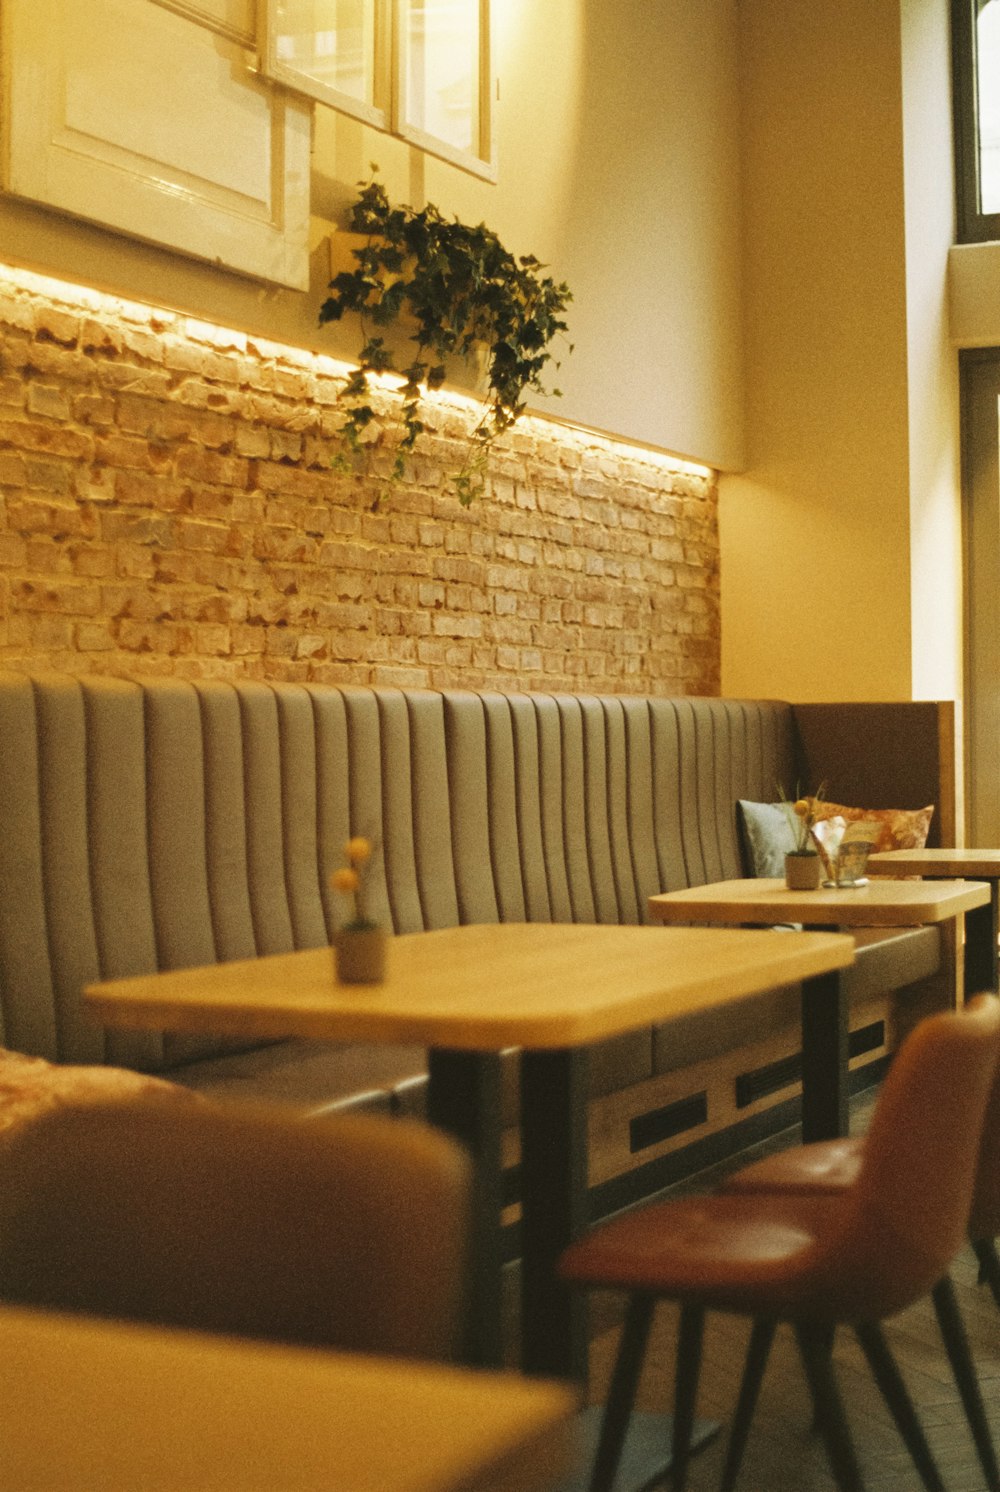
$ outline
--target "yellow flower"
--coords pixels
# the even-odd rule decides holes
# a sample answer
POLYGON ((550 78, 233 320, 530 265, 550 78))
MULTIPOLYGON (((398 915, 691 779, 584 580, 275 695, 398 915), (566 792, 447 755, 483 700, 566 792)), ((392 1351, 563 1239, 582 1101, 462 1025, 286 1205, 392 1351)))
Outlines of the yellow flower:
POLYGON ((353 867, 348 866, 335 869, 330 876, 330 884, 335 890, 347 894, 355 892, 359 889, 360 879, 358 873, 353 867))
POLYGON ((807 818, 810 814, 812 810, 810 800, 806 799, 799 799, 793 805, 794 812, 801 818, 807 818))
POLYGON ((358 864, 366 862, 371 857, 372 849, 370 841, 362 836, 355 836, 349 840, 345 846, 345 854, 350 864, 358 864))

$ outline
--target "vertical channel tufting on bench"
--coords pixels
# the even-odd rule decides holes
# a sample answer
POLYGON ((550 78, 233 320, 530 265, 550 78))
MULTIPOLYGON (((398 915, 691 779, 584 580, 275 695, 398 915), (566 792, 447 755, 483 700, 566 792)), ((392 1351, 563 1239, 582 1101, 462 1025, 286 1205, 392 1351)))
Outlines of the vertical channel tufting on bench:
POLYGON ((329 940, 320 888, 323 879, 318 858, 317 754, 314 714, 308 689, 294 684, 274 685, 281 764, 281 810, 284 869, 294 943, 297 949, 317 947, 329 940))
POLYGON ((568 891, 564 878, 553 895, 545 846, 544 806, 542 800, 541 751, 539 720, 533 698, 525 694, 514 694, 507 697, 513 734, 518 831, 526 915, 528 921, 571 921, 568 891))
MULTIPOLYGON (((494 847, 490 832, 490 802, 486 711, 483 699, 471 691, 448 690, 440 695, 446 760, 449 829, 453 876, 452 885, 457 911, 451 920, 466 923, 495 923, 500 920, 494 847)), ((519 875, 516 822, 510 814, 497 842, 507 869, 514 867, 519 875)), ((423 811, 441 816, 441 809, 427 803, 423 811)), ((434 926, 445 925, 439 917, 434 926)))
POLYGON ((235 686, 239 702, 243 746, 244 786, 246 805, 247 866, 250 902, 257 952, 262 956, 290 951, 295 947, 285 874, 282 809, 281 758, 275 693, 269 685, 243 680, 235 686))
MULTIPOLYGON (((150 895, 159 969, 172 969, 214 962, 218 956, 212 920, 208 878, 204 764, 201 716, 197 694, 189 683, 166 678, 148 683, 142 690, 146 751, 146 809, 150 895)), ((226 1050, 226 1044, 210 1038, 164 1035, 163 1062, 170 1065, 226 1050)))
POLYGON ((233 684, 213 681, 195 681, 193 686, 199 705, 203 759, 202 767, 205 795, 205 829, 208 890, 217 958, 222 962, 253 957, 258 952, 250 900, 249 885, 243 733, 239 698, 233 684))
MULTIPOLYGON (((52 1059, 58 1055, 54 975, 49 952, 45 885, 42 858, 42 790, 35 694, 30 681, 4 676, 0 681, 0 801, 5 804, 4 833, 0 835, 0 1039, 12 1047, 52 1059)), ((70 870, 76 882, 85 868, 75 863, 70 870)))
POLYGON ((342 863, 343 847, 351 835, 349 749, 346 705, 342 692, 334 688, 310 687, 309 696, 312 710, 316 758, 316 802, 317 868, 328 936, 332 935, 342 918, 343 910, 338 897, 329 884, 329 873, 342 863))
MULTIPOLYGON (((409 715, 404 694, 396 689, 378 690, 376 699, 379 728, 379 758, 381 766, 382 836, 387 893, 392 915, 392 924, 397 934, 424 931, 424 919, 419 888, 414 837, 413 752, 409 715)), ((359 825, 354 832, 365 833, 359 825)))
POLYGON ((717 767, 717 712, 712 701, 693 700, 690 707, 694 730, 694 771, 698 804, 697 815, 701 853, 705 879, 710 883, 723 878, 722 858, 720 850, 720 826, 718 820, 719 801, 717 767))
POLYGON ((538 799, 541 811, 542 846, 552 919, 555 923, 575 921, 567 855, 564 818, 565 800, 562 723, 556 699, 550 695, 535 695, 531 698, 537 724, 537 761, 538 799))
MULTIPOLYGON (((413 690, 406 693, 412 756, 411 782, 415 858, 424 929, 452 926, 462 920, 486 920, 462 917, 456 885, 456 848, 475 833, 475 818, 472 804, 456 804, 449 758, 450 751, 444 701, 440 692, 413 690)), ((485 812, 480 799, 479 812, 485 812)), ((483 852, 476 844, 477 856, 483 852)), ((484 866, 488 874, 488 857, 484 866)))
MULTIPOLYGON (((158 966, 149 867, 144 699, 141 685, 118 679, 88 678, 81 681, 86 725, 87 763, 88 836, 91 891, 101 978, 114 978, 155 970, 158 966)), ((107 1032, 107 1056, 114 1063, 156 1069, 163 1063, 164 1041, 157 1033, 107 1032)))
MULTIPOLYGON (((35 685, 34 696, 38 734, 38 784, 42 785, 39 809, 41 839, 32 852, 42 870, 51 987, 40 984, 47 997, 37 999, 41 1016, 52 992, 56 1055, 62 1060, 99 1063, 105 1056, 104 1032, 85 1017, 78 993, 84 982, 94 977, 99 966, 91 892, 87 824, 86 729, 82 693, 75 680, 64 679, 35 685)), ((15 917, 19 915, 21 887, 8 903, 15 917)), ((6 796, 6 786, 0 796, 8 805, 18 802, 16 796, 6 796)), ((0 761, 6 761, 6 750, 0 747, 0 761)), ((29 900, 29 919, 35 917, 29 900)), ((33 872, 26 885, 34 886, 33 872)), ((4 957, 4 969, 11 967, 4 957)))
POLYGON ((652 699, 648 701, 652 731, 653 793, 660 886, 664 890, 675 890, 691 884, 684 849, 684 835, 682 821, 682 787, 680 726, 674 701, 667 699, 652 699))
POLYGON ((661 887, 656 828, 658 818, 653 766, 652 720, 648 702, 642 698, 624 698, 619 703, 623 729, 621 747, 627 790, 628 839, 639 921, 651 922, 647 899, 661 887))
MULTIPOLYGON (((375 692, 369 688, 345 687, 340 692, 344 703, 348 750, 346 761, 350 834, 367 836, 373 846, 373 857, 366 871, 366 909, 373 920, 399 930, 394 921, 387 885, 385 829, 386 815, 383 799, 383 770, 380 716, 375 692)), ((337 920, 342 917, 343 907, 336 910, 337 920)))
MULTIPOLYGON (((551 696, 555 705, 558 727, 561 776, 561 841, 573 922, 593 922, 601 920, 596 906, 591 875, 588 814, 591 807, 587 793, 587 763, 585 751, 582 699, 559 694, 551 696)), ((544 757, 545 771, 555 773, 552 753, 544 757)))
POLYGON ((600 701, 607 761, 609 847, 618 905, 618 920, 633 925, 643 920, 644 905, 637 887, 634 847, 632 842, 633 816, 630 811, 630 772, 623 701, 614 697, 604 697, 600 701))
POLYGON ((213 930, 208 884, 203 745, 198 698, 191 684, 165 678, 143 689, 146 738, 146 782, 150 884, 158 968, 171 969, 214 962, 218 956, 213 930))
POLYGON ((524 838, 519 819, 519 802, 513 720, 508 697, 491 691, 477 696, 482 705, 485 734, 485 762, 487 779, 483 810, 486 816, 490 860, 499 919, 506 921, 523 921, 527 919, 523 862, 524 838))
POLYGON ((561 844, 573 922, 602 921, 596 906, 591 876, 588 817, 592 807, 587 791, 587 765, 584 751, 582 701, 575 696, 551 696, 555 707, 555 727, 543 733, 543 773, 553 781, 552 799, 556 798, 555 781, 559 777, 560 837, 552 841, 557 853, 561 844))
POLYGON ((600 923, 614 923, 621 920, 618 889, 612 851, 613 839, 611 821, 611 777, 605 715, 601 700, 595 697, 581 697, 576 704, 582 729, 583 749, 583 823, 589 896, 594 915, 579 920, 595 920, 600 923))

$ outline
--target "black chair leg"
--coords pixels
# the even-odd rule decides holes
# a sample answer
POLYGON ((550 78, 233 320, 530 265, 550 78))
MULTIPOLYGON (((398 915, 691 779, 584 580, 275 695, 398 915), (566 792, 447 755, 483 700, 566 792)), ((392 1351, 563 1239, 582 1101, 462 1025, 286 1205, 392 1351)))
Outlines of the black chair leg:
POLYGON ((980 1267, 980 1280, 988 1283, 996 1304, 1000 1309, 1000 1258, 997 1253, 994 1239, 975 1240, 972 1245, 980 1267))
POLYGON ((854 1329, 871 1368, 876 1382, 891 1412, 927 1492, 945 1492, 944 1486, 902 1377, 880 1329, 873 1323, 857 1323, 854 1329))
POLYGON ((655 1303, 652 1297, 632 1294, 628 1300, 624 1325, 602 1422, 590 1484, 590 1492, 611 1492, 617 1472, 645 1354, 655 1303))
POLYGON ((732 1492, 739 1472, 757 1399, 776 1329, 776 1321, 759 1319, 754 1321, 748 1348, 740 1392, 732 1423, 719 1492, 732 1492))
POLYGON ((686 1304, 681 1307, 676 1362, 674 1415, 670 1485, 678 1492, 683 1492, 686 1482, 700 1370, 705 1314, 704 1308, 697 1304, 686 1304))
POLYGON ((987 1485, 991 1492, 1000 1492, 1000 1472, 982 1398, 981 1391, 953 1282, 946 1276, 933 1288, 932 1298, 940 1330, 959 1391, 987 1485))
POLYGON ((840 1492, 865 1492, 864 1485, 833 1370, 829 1333, 826 1328, 799 1322, 794 1329, 813 1401, 818 1429, 822 1435, 833 1474, 840 1492))

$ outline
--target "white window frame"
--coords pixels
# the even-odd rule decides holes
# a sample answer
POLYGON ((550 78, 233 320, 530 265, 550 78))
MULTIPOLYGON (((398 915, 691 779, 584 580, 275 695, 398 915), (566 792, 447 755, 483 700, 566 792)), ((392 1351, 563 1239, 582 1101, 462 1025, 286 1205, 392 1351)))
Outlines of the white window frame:
POLYGON ((491 181, 497 180, 494 122, 496 89, 490 0, 473 0, 478 6, 478 117, 472 122, 473 148, 469 151, 462 150, 421 127, 413 119, 408 95, 406 31, 413 0, 394 0, 392 126, 393 132, 418 148, 491 181))

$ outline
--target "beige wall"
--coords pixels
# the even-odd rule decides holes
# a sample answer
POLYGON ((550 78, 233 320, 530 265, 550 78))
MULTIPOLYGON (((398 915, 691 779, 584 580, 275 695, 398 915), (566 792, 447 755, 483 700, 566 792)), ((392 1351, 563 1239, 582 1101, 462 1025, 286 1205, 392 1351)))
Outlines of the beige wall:
POLYGON ((614 0, 498 0, 500 179, 493 186, 318 105, 313 160, 312 287, 306 294, 262 286, 10 200, 0 201, 0 254, 18 263, 187 311, 220 323, 331 352, 339 350, 334 329, 319 333, 315 321, 329 275, 326 241, 374 160, 394 197, 490 223, 514 252, 533 252, 572 287, 571 338, 576 347, 556 376, 565 398, 549 402, 557 415, 717 466, 738 465, 742 458, 735 58, 735 0, 679 0, 623 6, 614 0))
POLYGON ((957 362, 949 337, 946 292, 953 214, 947 6, 935 0, 846 0, 834 7, 803 7, 790 0, 748 0, 740 9, 744 93, 748 467, 721 482, 723 692, 774 694, 798 699, 961 696, 961 517, 959 504, 957 362))

